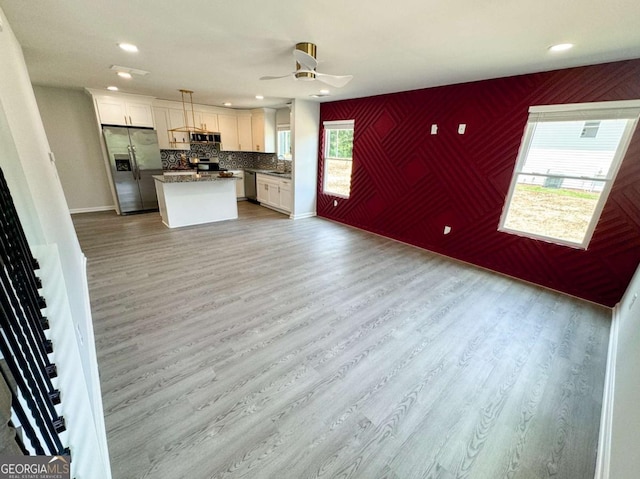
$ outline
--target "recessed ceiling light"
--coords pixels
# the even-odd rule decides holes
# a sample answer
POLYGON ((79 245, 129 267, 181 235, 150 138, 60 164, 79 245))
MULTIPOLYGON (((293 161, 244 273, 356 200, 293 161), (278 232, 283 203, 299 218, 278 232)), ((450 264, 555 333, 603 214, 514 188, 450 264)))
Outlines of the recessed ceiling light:
POLYGON ((262 95, 256 95, 255 98, 259 100, 263 100, 264 98, 264 96, 262 95))
POLYGON ((321 89, 320 92, 320 94, 327 95, 331 92, 327 89, 321 89))
POLYGON ((558 52, 565 51, 570 49, 575 45, 571 43, 563 43, 561 44, 557 44, 550 47, 549 46, 549 50, 552 52, 558 52))
POLYGON ((138 52, 138 47, 135 45, 127 43, 119 43, 118 45, 122 50, 133 53, 138 52))
POLYGON ((222 104, 224 105, 222 106, 228 107, 232 106, 232 103, 230 102, 226 102, 222 104))
POLYGON ((117 75, 122 78, 127 79, 131 79, 132 77, 131 73, 122 71, 118 71, 120 72, 117 72, 117 75))
POLYGON ((119 90, 117 86, 109 86, 108 85, 107 90, 112 91, 117 91, 119 90))

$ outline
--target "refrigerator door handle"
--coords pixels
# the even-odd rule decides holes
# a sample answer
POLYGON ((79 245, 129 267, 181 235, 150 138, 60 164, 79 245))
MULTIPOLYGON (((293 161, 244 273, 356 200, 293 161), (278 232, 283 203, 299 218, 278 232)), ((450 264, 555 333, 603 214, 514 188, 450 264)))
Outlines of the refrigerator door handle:
POLYGON ((138 165, 136 156, 135 151, 135 146, 128 145, 130 146, 126 147, 128 148, 130 156, 132 160, 133 165, 133 169, 134 179, 141 179, 141 175, 139 166, 138 165))
POLYGON ((130 145, 127 145, 127 149, 129 158, 129 161, 131 165, 131 170, 134 180, 137 179, 136 167, 137 167, 134 155, 132 149, 130 145))

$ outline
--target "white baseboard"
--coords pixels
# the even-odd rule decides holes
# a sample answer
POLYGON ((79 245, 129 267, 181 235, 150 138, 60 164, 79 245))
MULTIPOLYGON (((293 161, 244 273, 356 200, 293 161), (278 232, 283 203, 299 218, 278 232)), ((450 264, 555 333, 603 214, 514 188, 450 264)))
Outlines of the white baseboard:
POLYGON ((111 205, 112 206, 101 206, 97 207, 81 208, 70 209, 70 214, 83 213, 94 212, 107 211, 116 210, 115 206, 111 205))
POLYGON ((611 450, 612 430, 616 364, 618 352, 618 342, 620 315, 619 311, 620 302, 613 310, 609 341, 604 388, 601 413, 600 430, 598 444, 596 468, 594 479, 610 479, 610 468, 611 450))
POLYGON ((316 212, 311 212, 307 213, 304 213, 295 215, 291 214, 290 217, 290 218, 295 220, 300 219, 306 218, 313 217, 317 216, 316 212))

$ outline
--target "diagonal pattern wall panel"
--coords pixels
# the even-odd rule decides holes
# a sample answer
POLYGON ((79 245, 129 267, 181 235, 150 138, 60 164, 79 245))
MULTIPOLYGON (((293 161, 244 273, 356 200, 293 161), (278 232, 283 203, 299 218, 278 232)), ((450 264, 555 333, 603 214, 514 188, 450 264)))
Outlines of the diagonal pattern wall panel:
POLYGON ((609 306, 619 301, 640 259, 640 132, 635 134, 589 248, 585 251, 498 232, 497 228, 530 107, 535 105, 640 99, 640 60, 627 61, 419 90, 322 104, 321 120, 355 119, 354 155, 351 197, 334 203, 335 198, 322 193, 322 150, 319 156, 318 215, 609 306), (457 131, 460 123, 466 124, 466 134, 460 135, 457 131), (453 228, 449 235, 442 234, 445 224, 453 228), (438 125, 438 134, 431 135, 431 125, 438 125))

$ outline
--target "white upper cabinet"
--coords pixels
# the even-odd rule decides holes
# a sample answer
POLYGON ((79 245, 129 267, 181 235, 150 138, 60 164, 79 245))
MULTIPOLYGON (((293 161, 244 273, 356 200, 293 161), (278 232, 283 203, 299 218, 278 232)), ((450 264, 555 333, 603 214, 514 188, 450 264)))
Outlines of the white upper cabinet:
MULTIPOLYGON (((237 112, 238 144, 238 150, 243 151, 253 151, 252 122, 252 116, 250 112, 237 112)), ((222 139, 224 143, 224 136, 222 139)))
POLYGON ((213 112, 204 110, 205 111, 196 112, 200 114, 199 119, 200 123, 199 127, 198 125, 195 126, 210 132, 219 132, 219 115, 213 112))
POLYGON ((239 151, 238 136, 238 118, 234 115, 218 114, 218 131, 220 132, 222 141, 221 148, 224 151, 239 151))
POLYGON ((271 153, 276 153, 276 110, 269 108, 251 109, 252 149, 253 151, 271 153))
POLYGON ((125 96, 113 95, 94 95, 94 100, 100 123, 102 124, 145 127, 155 128, 153 113, 151 103, 153 99, 140 96, 129 95, 125 96))
POLYGON ((221 150, 226 151, 246 151, 276 153, 276 109, 262 108, 251 110, 237 110, 205 105, 194 104, 192 112, 191 104, 183 106, 182 102, 156 99, 139 95, 115 93, 111 94, 96 90, 86 89, 93 97, 98 120, 102 124, 156 128, 161 149, 189 150, 191 145, 189 132, 176 132, 171 130, 182 127, 195 128, 211 132, 219 132, 221 136, 221 150))
POLYGON ((154 118, 157 131, 158 141, 160 149, 171 149, 170 141, 168 129, 169 131, 169 124, 168 109, 160 107, 152 107, 154 118))
MULTIPOLYGON (((183 127, 190 126, 188 117, 186 119, 182 109, 168 108, 169 130, 183 127)), ((168 131, 169 139, 172 149, 190 149, 189 136, 189 132, 178 132, 168 131)))

